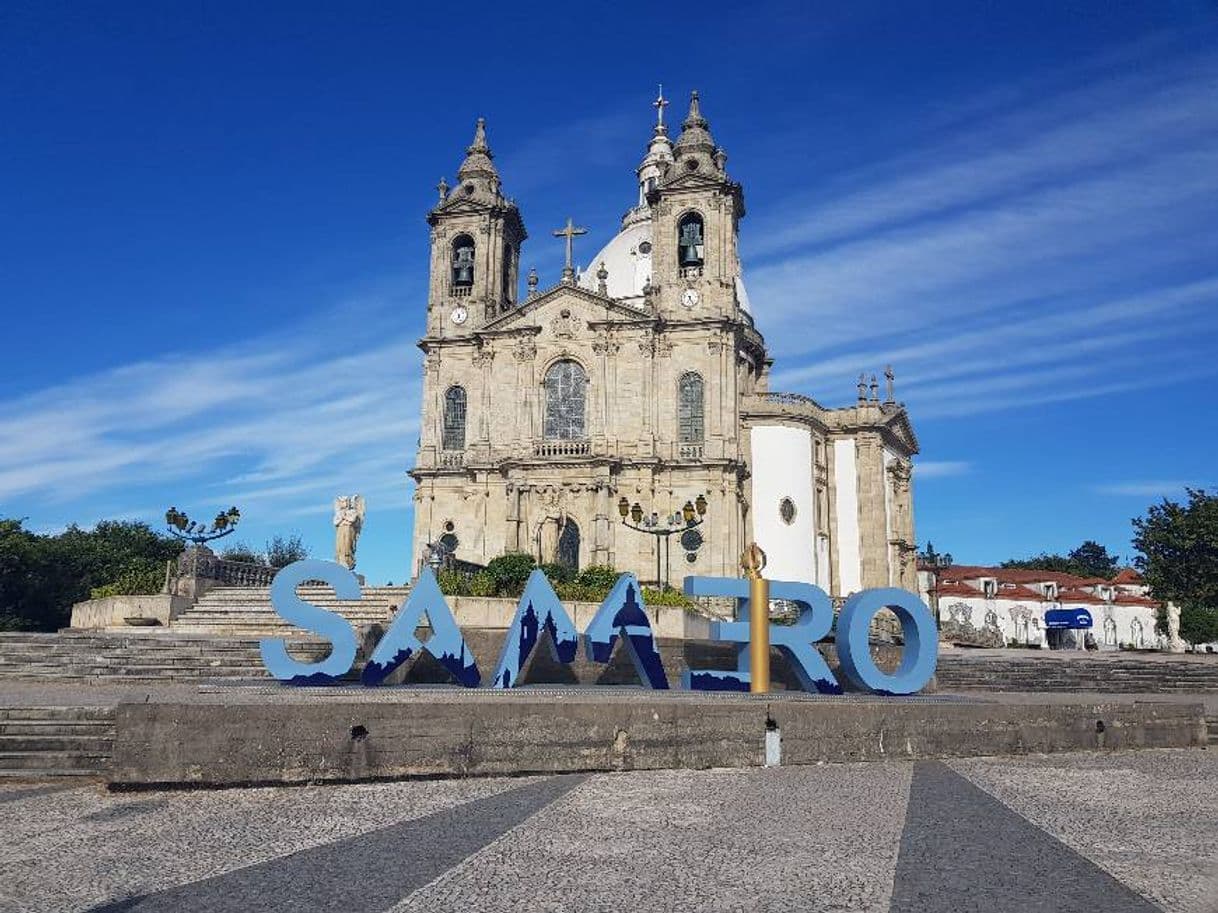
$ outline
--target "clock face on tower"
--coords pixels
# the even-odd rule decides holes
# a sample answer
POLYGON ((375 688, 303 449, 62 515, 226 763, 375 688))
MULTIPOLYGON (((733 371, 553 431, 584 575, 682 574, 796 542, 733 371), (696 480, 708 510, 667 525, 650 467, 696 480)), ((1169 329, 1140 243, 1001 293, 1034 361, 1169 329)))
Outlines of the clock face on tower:
POLYGON ((468 311, 464 305, 458 305, 451 310, 450 318, 454 324, 459 326, 464 324, 468 318, 468 311))
POLYGON ((686 289, 681 296, 681 304, 687 308, 693 308, 698 304, 699 298, 698 292, 694 289, 686 289))

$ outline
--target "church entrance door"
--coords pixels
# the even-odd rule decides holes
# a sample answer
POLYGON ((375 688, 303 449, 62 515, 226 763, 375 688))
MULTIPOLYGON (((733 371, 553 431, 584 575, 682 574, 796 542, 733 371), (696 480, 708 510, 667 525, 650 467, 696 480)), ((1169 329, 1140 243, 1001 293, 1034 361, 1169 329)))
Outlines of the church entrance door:
POLYGON ((577 523, 571 518, 566 517, 559 539, 556 558, 558 563, 567 567, 574 571, 579 571, 580 530, 577 523))

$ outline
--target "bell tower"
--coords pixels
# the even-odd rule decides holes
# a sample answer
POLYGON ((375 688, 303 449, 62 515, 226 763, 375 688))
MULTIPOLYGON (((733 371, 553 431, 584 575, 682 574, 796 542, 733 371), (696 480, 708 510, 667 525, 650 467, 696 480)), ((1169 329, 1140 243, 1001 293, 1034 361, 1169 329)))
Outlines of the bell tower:
POLYGON ((701 115, 698 91, 694 91, 678 138, 672 149, 672 160, 646 194, 653 218, 653 248, 652 299, 659 313, 671 321, 713 317, 733 318, 740 307, 738 282, 741 271, 738 250, 738 223, 745 213, 742 188, 728 177, 725 169, 727 154, 713 141, 707 119, 701 115))
POLYGON ((485 120, 479 117, 472 142, 457 173, 457 183, 451 188, 443 178, 438 185, 439 201, 426 217, 431 229, 431 252, 427 336, 449 338, 468 334, 515 305, 517 301, 521 244, 527 236, 516 203, 502 195, 500 179, 486 137, 485 120))

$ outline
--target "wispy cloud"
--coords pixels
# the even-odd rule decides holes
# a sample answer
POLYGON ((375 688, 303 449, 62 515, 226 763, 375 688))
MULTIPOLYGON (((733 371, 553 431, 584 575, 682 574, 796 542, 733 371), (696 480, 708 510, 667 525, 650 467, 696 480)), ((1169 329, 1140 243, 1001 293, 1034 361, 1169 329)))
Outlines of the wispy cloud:
POLYGON ((280 512, 308 505, 319 511, 339 491, 358 490, 388 496, 399 506, 407 506, 405 471, 413 455, 418 419, 418 353, 407 335, 373 337, 368 333, 335 334, 329 318, 320 318, 299 329, 269 334, 217 350, 161 356, 69 382, 0 404, 0 501, 12 505, 33 501, 48 504, 75 502, 105 493, 136 502, 144 491, 178 489, 183 504, 238 503, 280 512))
POLYGON ((916 473, 919 481, 924 480, 964 475, 972 471, 972 464, 968 461, 919 461, 916 465, 916 473))
POLYGON ((1106 484, 1095 486, 1095 492, 1103 495, 1122 496, 1154 497, 1167 496, 1182 496, 1187 488, 1201 488, 1206 487, 1194 481, 1177 481, 1155 480, 1153 481, 1136 481, 1106 484))
POLYGON ((753 223, 744 239, 751 299, 779 360, 772 383, 834 402, 848 395, 854 374, 895 364, 902 394, 918 416, 961 415, 1164 384, 1211 370, 1205 353, 1218 344, 1218 283, 1209 239, 1218 228, 1218 56, 1174 58, 1168 64, 1096 71, 1082 86, 1006 99, 1000 106, 960 101, 969 117, 954 118, 936 141, 842 174, 753 223), (1166 346, 1178 355, 1168 363, 1148 353, 1166 346))

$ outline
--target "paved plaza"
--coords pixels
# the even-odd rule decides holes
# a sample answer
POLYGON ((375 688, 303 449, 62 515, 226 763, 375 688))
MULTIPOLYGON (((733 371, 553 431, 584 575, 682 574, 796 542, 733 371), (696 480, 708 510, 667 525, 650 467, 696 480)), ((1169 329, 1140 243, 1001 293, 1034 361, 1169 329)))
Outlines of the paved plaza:
POLYGON ((423 781, 298 788, 109 793, 96 786, 11 785, 0 788, 0 911, 178 913, 273 911, 368 913, 420 911, 894 911, 1187 911, 1211 913, 1218 905, 1218 755, 1202 749, 964 760, 825 765, 768 769, 645 772, 547 777, 423 781))

